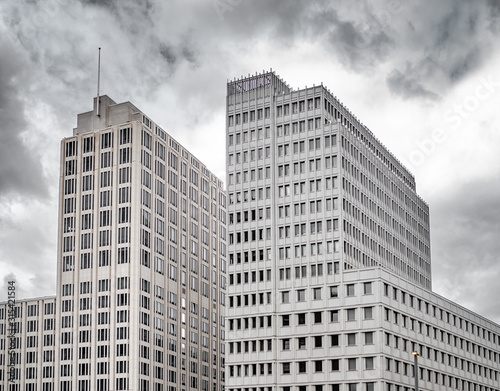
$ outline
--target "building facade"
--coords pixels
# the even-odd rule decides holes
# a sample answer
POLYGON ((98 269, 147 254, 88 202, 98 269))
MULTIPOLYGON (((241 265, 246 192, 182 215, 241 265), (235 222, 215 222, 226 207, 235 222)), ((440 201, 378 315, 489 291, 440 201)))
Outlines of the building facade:
MULTIPOLYGON (((71 137, 65 138, 61 144, 57 289, 56 297, 51 299, 55 305, 52 368, 45 383, 45 359, 41 347, 41 337, 35 362, 39 367, 37 385, 31 390, 103 390, 138 390, 173 391, 191 389, 207 391, 222 390, 224 380, 224 328, 226 236, 226 196, 221 182, 198 160, 130 102, 118 104, 102 95, 92 111, 78 115, 78 123, 71 137)), ((22 365, 16 381, 11 384, 3 377, 0 390, 21 390, 29 372, 22 365)), ((29 341, 19 332, 16 338, 21 353, 29 341)), ((20 322, 31 322, 27 311, 18 313, 20 322)), ((40 314, 44 309, 38 298, 33 303, 40 314)), ((38 329, 42 331, 42 322, 38 321, 38 329)))
POLYGON ((433 380, 446 381, 439 389, 484 390, 497 389, 499 326, 467 312, 466 322, 480 325, 490 339, 478 341, 457 329, 455 333, 432 317, 423 323, 419 313, 399 302, 389 302, 381 293, 388 282, 400 293, 408 286, 413 302, 422 302, 457 319, 462 319, 459 308, 431 293, 429 206, 417 195, 414 177, 375 137, 372 133, 323 86, 294 90, 272 72, 228 82, 227 89, 227 168, 229 258, 228 273, 228 346, 226 387, 231 391, 269 391, 406 390, 412 387, 413 350, 421 353, 423 389, 436 389, 433 380), (482 344, 480 350, 494 340, 487 363, 469 351, 453 351, 447 348, 437 349, 427 336, 446 332, 450 340, 463 339, 465 344, 482 344), (441 366, 438 371, 425 357, 424 349, 447 360, 466 359, 465 367, 441 366), (400 353, 391 343, 404 340, 404 348, 400 353), (399 318, 411 323, 402 330, 399 318))

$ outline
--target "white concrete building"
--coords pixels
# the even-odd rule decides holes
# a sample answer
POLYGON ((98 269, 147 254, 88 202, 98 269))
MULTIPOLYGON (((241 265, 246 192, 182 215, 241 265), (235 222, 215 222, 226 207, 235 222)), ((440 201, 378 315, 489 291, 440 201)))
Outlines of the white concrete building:
MULTIPOLYGON (((39 346, 37 359, 38 373, 33 382, 34 387, 27 385, 30 365, 24 363, 24 352, 31 337, 21 328, 16 337, 20 358, 18 375, 13 383, 8 382, 5 363, 0 363, 0 390, 86 391, 95 390, 136 390, 179 391, 189 389, 208 391, 222 390, 224 378, 224 328, 226 233, 226 196, 221 182, 198 160, 130 102, 118 104, 102 95, 92 111, 78 115, 78 122, 72 137, 65 138, 61 144, 58 260, 56 297, 50 299, 55 304, 55 337, 53 341, 50 376, 45 377, 45 357, 42 353, 42 321, 38 320, 39 346)), ((35 299, 27 306, 37 306, 35 312, 42 316, 42 299, 35 299)), ((30 322, 30 314, 23 310, 18 319, 23 325, 30 322)), ((6 323, 4 302, 0 314, 0 322, 6 323)), ((7 342, 8 334, 2 334, 3 347, 7 342)))
POLYGON ((413 388, 413 350, 421 354, 421 389, 499 390, 500 330, 498 326, 432 293, 431 284, 429 218, 428 206, 416 194, 414 178, 356 117, 351 113, 323 86, 292 91, 273 71, 227 83, 227 163, 229 258, 228 275, 228 346, 226 387, 231 391, 338 391, 407 390, 413 388))

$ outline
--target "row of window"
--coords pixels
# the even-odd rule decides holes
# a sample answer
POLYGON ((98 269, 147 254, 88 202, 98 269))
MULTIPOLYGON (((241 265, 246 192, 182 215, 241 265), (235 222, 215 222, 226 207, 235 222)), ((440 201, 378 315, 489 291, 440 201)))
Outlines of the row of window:
MULTIPOLYGON (((304 336, 292 338, 283 338, 279 340, 279 347, 282 351, 299 350, 304 350, 308 349, 307 345, 310 340, 312 350, 315 349, 330 347, 339 347, 343 344, 346 346, 356 346, 360 343, 366 345, 374 345, 374 331, 359 333, 363 335, 362 341, 358 341, 358 333, 339 334, 304 336), (340 342, 343 338, 346 342, 340 342)), ((267 351, 272 351, 272 340, 257 340, 247 341, 229 342, 229 354, 247 353, 251 352, 264 351, 264 347, 267 346, 267 351)), ((305 322, 305 316, 303 321, 305 322)))
POLYGON ((446 323, 459 328, 489 342, 489 343, 500 344, 500 335, 496 334, 492 331, 478 325, 469 320, 461 318, 461 317, 446 310, 419 298, 417 298, 401 289, 399 289, 384 282, 384 295, 403 304, 407 304, 409 307, 414 308, 446 323))
MULTIPOLYGON (((327 371, 342 371, 341 367, 345 365, 345 370, 350 371, 355 371, 361 369, 360 362, 362 362, 363 368, 365 370, 371 370, 375 369, 374 362, 376 357, 365 357, 361 358, 348 358, 342 359, 320 360, 289 362, 281 363, 281 375, 288 375, 293 373, 300 374, 307 374, 309 369, 309 373, 317 373, 327 371)), ((265 369, 262 369, 264 364, 246 364, 242 365, 228 365, 229 377, 253 376, 266 374, 265 369)))
MULTIPOLYGON (((301 391, 375 391, 375 382, 366 382, 364 383, 353 383, 331 384, 326 385, 320 384, 309 385, 289 386, 284 386, 280 387, 280 391, 301 391)), ((272 391, 272 387, 254 387, 252 388, 228 388, 227 391, 272 391)), ((409 387, 405 387, 405 389, 400 391, 409 391, 409 387)))

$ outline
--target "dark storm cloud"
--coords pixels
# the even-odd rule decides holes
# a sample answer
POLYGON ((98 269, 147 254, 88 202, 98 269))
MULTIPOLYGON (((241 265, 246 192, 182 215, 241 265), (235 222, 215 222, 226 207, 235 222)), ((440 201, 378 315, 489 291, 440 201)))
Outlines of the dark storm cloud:
POLYGON ((489 7, 489 13, 490 17, 488 21, 487 22, 488 28, 498 33, 499 32, 500 22, 500 2, 497 0, 488 0, 487 3, 489 7))
POLYGON ((480 68, 483 63, 488 59, 492 46, 497 38, 488 30, 489 8, 483 3, 473 3, 462 1, 444 1, 433 4, 431 8, 419 6, 415 7, 412 3, 407 3, 401 14, 401 19, 408 21, 397 28, 397 45, 399 49, 392 62, 396 65, 387 78, 387 85, 391 92, 406 99, 413 98, 429 98, 429 93, 443 95, 456 83, 480 68))
POLYGON ((320 43, 328 54, 333 56, 347 68, 360 72, 367 71, 371 72, 380 62, 386 59, 393 45, 393 40, 388 34, 389 26, 384 23, 377 13, 366 12, 364 2, 354 5, 344 1, 334 3, 322 1, 311 2, 297 1, 243 1, 232 10, 226 10, 224 21, 219 28, 221 32, 226 33, 230 31, 231 35, 252 40, 259 36, 267 38, 275 45, 292 47, 300 40, 320 43), (350 12, 344 10, 351 7, 359 8, 360 12, 350 12))
POLYGON ((109 10, 119 18, 117 19, 123 20, 130 19, 134 16, 138 17, 137 12, 144 17, 150 18, 150 13, 153 8, 153 3, 148 0, 135 1, 117 0, 80 0, 81 3, 88 6, 94 6, 109 10))
POLYGON ((481 181, 473 181, 440 198, 431 201, 431 224, 433 255, 433 269, 445 277, 446 286, 434 286, 435 290, 442 291, 453 287, 447 293, 452 295, 454 300, 482 314, 495 317, 496 321, 500 321, 500 308, 495 298, 500 297, 500 286, 497 281, 500 274, 500 178, 493 178, 481 181))
POLYGON ((0 39, 0 51, 2 55, 0 59, 0 121, 1 125, 0 130, 0 197, 22 193, 37 197, 47 195, 47 189, 44 183, 44 176, 37 153, 29 148, 23 139, 23 135, 27 130, 28 123, 25 117, 27 113, 24 103, 18 95, 18 86, 26 76, 21 61, 9 43, 0 39))
POLYGON ((388 75, 386 80, 390 91, 395 94, 400 96, 404 99, 415 98, 422 98, 426 99, 435 100, 439 98, 437 94, 424 88, 417 79, 412 77, 412 73, 407 69, 404 74, 399 71, 395 69, 388 75))
POLYGON ((326 31, 324 39, 328 49, 333 50, 341 64, 350 69, 360 72, 374 69, 378 64, 386 59, 393 46, 393 39, 388 36, 382 24, 370 15, 362 15, 359 20, 349 20, 340 18, 336 10, 330 10, 327 12, 321 12, 314 18, 313 23, 317 25, 317 31, 326 31))
POLYGON ((161 43, 159 47, 160 54, 161 54, 168 64, 173 65, 177 62, 177 57, 172 47, 163 43, 161 43))

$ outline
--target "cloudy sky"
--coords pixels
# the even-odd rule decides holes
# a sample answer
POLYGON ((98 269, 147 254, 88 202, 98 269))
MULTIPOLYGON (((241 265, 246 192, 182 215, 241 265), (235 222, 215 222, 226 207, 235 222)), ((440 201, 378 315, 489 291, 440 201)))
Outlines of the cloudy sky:
POLYGON ((416 175, 418 193, 430 206, 434 291, 500 323, 500 283, 500 117, 500 3, 496 1, 359 1, 179 0, 168 1, 104 0, 20 0, 0 3, 0 299, 6 299, 6 280, 16 278, 19 298, 55 294, 59 140, 72 134, 77 114, 91 109, 96 90, 98 47, 102 47, 101 92, 118 102, 132 101, 220 176, 224 178, 224 140, 225 81, 272 68, 295 89, 323 82, 416 175))

